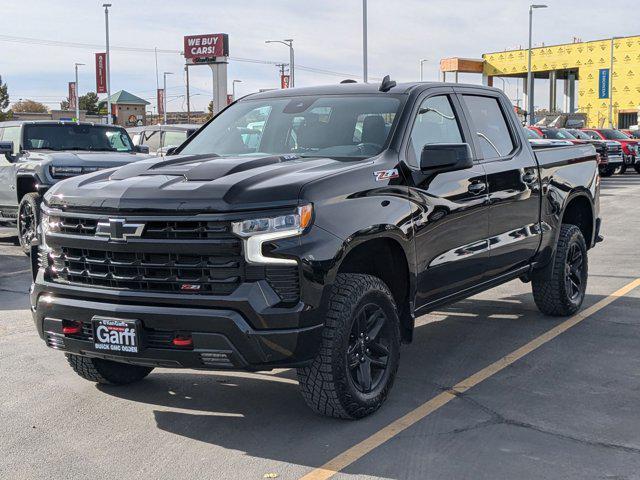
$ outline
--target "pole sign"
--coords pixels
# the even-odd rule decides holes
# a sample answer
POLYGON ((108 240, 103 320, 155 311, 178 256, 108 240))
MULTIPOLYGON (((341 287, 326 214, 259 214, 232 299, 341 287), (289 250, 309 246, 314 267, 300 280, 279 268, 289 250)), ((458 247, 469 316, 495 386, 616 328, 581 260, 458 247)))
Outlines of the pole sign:
POLYGON ((159 115, 164 115, 164 96, 165 94, 164 89, 158 89, 157 92, 157 103, 158 101, 157 110, 159 115))
POLYGON ((106 53, 96 53, 95 56, 96 83, 96 92, 99 94, 103 93, 107 93, 106 76, 106 53))
POLYGON ((227 105, 230 105, 232 102, 233 104, 234 98, 232 94, 227 94, 227 105))
POLYGON ((281 89, 285 89, 290 88, 290 75, 282 74, 281 77, 281 89))
POLYGON ((75 110, 77 106, 76 103, 76 83, 74 82, 69 82, 68 85, 68 93, 69 109, 71 110, 75 110))
POLYGON ((220 57, 228 57, 228 34, 203 34, 201 35, 184 36, 184 56, 187 64, 209 64, 219 62, 226 62, 226 58, 220 57))
POLYGON ((610 69, 599 69, 599 99, 604 99, 609 98, 610 94, 609 89, 610 91, 610 69))

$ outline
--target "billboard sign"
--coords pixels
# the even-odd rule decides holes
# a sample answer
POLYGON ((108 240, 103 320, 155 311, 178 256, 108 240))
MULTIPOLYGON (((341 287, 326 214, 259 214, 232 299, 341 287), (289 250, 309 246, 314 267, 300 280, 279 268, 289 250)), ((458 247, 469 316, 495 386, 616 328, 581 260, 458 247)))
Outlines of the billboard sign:
POLYGON ((290 88, 290 75, 283 74, 282 76, 281 74, 281 89, 285 89, 290 88))
POLYGON ((107 93, 106 67, 106 53, 96 53, 95 56, 96 83, 96 92, 99 94, 103 93, 107 93))
POLYGON ((158 105, 157 106, 157 110, 159 115, 164 115, 164 103, 165 101, 164 96, 165 94, 164 89, 158 89, 157 92, 157 101, 158 105))
POLYGON ((204 64, 226 61, 224 57, 228 57, 228 34, 203 34, 201 35, 184 36, 184 55, 187 64, 204 64))
POLYGON ((69 109, 74 111, 77 107, 76 102, 76 83, 74 82, 69 82, 68 85, 68 93, 69 109))
POLYGON ((609 90, 610 88, 610 69, 599 69, 599 99, 604 99, 609 98, 610 94, 609 90))

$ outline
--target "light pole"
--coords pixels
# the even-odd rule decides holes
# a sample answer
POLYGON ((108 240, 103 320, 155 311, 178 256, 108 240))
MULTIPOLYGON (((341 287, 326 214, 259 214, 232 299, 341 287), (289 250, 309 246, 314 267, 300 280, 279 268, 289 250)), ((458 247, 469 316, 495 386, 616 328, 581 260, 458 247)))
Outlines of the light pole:
POLYGON ((420 80, 422 83, 423 79, 423 64, 426 62, 428 62, 428 59, 421 59, 419 62, 420 80))
POLYGON ((293 39, 286 39, 284 40, 269 40, 265 41, 266 44, 273 43, 280 43, 285 45, 289 48, 290 58, 289 66, 290 74, 289 84, 292 89, 295 85, 294 61, 294 56, 293 39))
POLYGON ((362 15, 363 13, 363 82, 368 84, 368 42, 367 7, 367 0, 363 0, 362 15))
POLYGON ((234 102, 236 97, 235 90, 235 84, 238 83, 242 83, 242 80, 240 80, 234 79, 232 82, 232 98, 234 102))
POLYGON ((167 75, 170 75, 174 73, 172 72, 163 72, 163 122, 166 126, 167 122, 167 100, 166 83, 166 79, 167 75))
POLYGON ((611 37, 610 56, 609 89, 609 127, 614 129, 613 114, 613 73, 614 69, 613 65, 614 61, 614 41, 621 37, 611 37))
POLYGON ((528 55, 527 84, 528 122, 529 126, 533 124, 534 112, 533 77, 531 69, 532 57, 532 29, 533 9, 546 8, 549 6, 542 4, 533 4, 529 6, 529 32, 528 55))
POLYGON ((110 59, 109 36, 109 13, 108 9, 113 5, 104 2, 103 6, 105 9, 105 21, 106 43, 106 75, 107 97, 107 124, 112 124, 111 101, 110 96, 111 98, 110 88, 111 84, 110 79, 110 59))
POLYGON ((82 66, 86 64, 80 63, 76 63, 74 64, 75 68, 75 92, 76 120, 78 124, 80 121, 80 108, 79 104, 78 73, 78 66, 82 66))

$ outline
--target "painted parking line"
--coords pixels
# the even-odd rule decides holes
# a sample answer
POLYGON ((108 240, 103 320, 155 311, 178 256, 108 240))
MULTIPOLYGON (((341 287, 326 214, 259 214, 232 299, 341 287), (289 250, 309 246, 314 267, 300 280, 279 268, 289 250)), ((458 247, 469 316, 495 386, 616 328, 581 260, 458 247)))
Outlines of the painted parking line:
POLYGON ((326 480, 341 471, 384 443, 448 403, 459 394, 464 392, 484 381, 568 330, 606 307, 617 299, 624 296, 640 285, 640 277, 612 293, 612 294, 573 316, 490 365, 461 381, 449 390, 443 392, 424 403, 410 412, 389 424, 367 438, 338 455, 320 467, 303 476, 300 480, 326 480))
POLYGON ((12 272, 8 272, 6 273, 0 274, 0 278, 4 278, 18 275, 31 272, 31 269, 23 269, 25 270, 20 270, 12 272))

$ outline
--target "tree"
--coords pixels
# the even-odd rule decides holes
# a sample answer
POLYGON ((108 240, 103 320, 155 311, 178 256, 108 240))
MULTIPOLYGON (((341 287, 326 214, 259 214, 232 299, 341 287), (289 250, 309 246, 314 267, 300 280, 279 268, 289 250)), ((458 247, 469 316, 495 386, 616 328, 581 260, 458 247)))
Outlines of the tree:
POLYGON ((8 89, 7 85, 3 83, 0 76, 0 121, 6 120, 11 117, 11 112, 6 110, 9 104, 9 98, 8 89))
POLYGON ((30 99, 26 99, 15 103, 12 106, 12 111, 18 113, 16 112, 33 113, 48 113, 49 109, 43 104, 39 102, 30 99))
MULTIPOLYGON (((79 102, 80 110, 84 110, 88 114, 99 114, 99 107, 98 105, 99 99, 97 94, 93 92, 88 92, 87 94, 79 97, 79 102)), ((68 98, 61 100, 60 107, 63 110, 69 110, 70 103, 68 98)))

